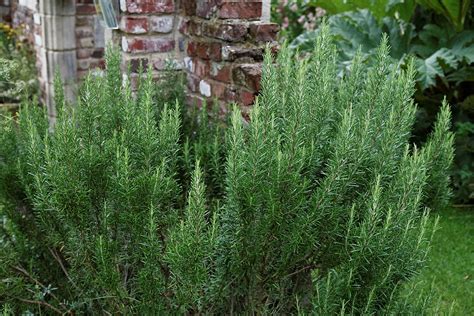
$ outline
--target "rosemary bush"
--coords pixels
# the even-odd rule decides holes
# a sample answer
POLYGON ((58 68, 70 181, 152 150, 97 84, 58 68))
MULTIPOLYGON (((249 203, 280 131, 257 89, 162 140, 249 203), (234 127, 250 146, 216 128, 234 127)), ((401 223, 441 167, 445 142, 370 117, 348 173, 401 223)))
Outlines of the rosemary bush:
POLYGON ((127 85, 123 87, 118 53, 108 51, 106 76, 86 78, 76 107, 67 106, 57 81, 56 100, 58 115, 54 130, 49 129, 43 109, 25 104, 17 121, 5 119, 0 136, 0 178, 4 217, 0 245, 0 301, 6 305, 5 311, 27 311, 55 313, 218 314, 358 314, 424 312, 429 300, 422 298, 413 302, 402 295, 403 284, 423 267, 433 229, 427 220, 428 207, 438 207, 428 192, 444 204, 448 197, 446 171, 452 160, 452 135, 449 130, 450 108, 444 103, 434 134, 426 147, 419 149, 408 144, 415 113, 413 65, 403 72, 389 66, 387 40, 381 41, 375 66, 367 71, 358 56, 351 71, 338 80, 334 45, 325 25, 310 60, 298 60, 284 47, 276 59, 267 52, 262 74, 262 90, 247 123, 235 108, 227 131, 204 111, 192 120, 196 123, 183 129, 180 105, 156 102, 151 71, 140 84, 136 99, 127 85))

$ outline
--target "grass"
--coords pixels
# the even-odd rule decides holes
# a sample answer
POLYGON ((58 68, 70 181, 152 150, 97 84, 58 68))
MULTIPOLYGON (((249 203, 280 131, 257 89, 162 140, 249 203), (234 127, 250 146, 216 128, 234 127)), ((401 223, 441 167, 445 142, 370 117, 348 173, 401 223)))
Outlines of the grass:
POLYGON ((452 315, 474 315, 474 208, 454 208, 440 213, 439 229, 436 233, 434 238, 427 268, 412 282, 417 283, 417 291, 428 290, 433 285, 433 295, 440 300, 440 309, 436 314, 446 315, 452 310, 452 315))

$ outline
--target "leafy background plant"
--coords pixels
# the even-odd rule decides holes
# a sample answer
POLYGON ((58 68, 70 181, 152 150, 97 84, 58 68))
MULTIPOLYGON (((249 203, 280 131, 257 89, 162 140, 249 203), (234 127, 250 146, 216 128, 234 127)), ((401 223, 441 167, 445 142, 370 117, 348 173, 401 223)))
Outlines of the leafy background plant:
POLYGON ((8 24, 0 23, 0 61, 1 65, 0 82, 0 103, 8 103, 19 102, 22 97, 32 97, 38 93, 37 73, 35 63, 34 53, 29 45, 28 45, 21 40, 23 31, 21 28, 15 29, 8 24))
MULTIPOLYGON (((360 48, 365 63, 372 64, 379 37, 384 33, 389 35, 392 63, 405 68, 410 59, 415 59, 417 74, 417 89, 415 100, 419 106, 413 139, 418 144, 423 143, 431 130, 440 103, 445 96, 453 107, 453 120, 457 134, 455 167, 452 172, 455 191, 455 202, 460 203, 472 203, 474 196, 474 164, 472 144, 474 123, 472 95, 474 88, 474 34, 471 1, 434 0, 428 1, 334 1, 315 0, 305 2, 305 10, 312 10, 316 7, 322 7, 329 15, 328 20, 332 31, 337 37, 336 43, 340 52, 339 66, 341 70, 350 68, 352 59, 360 48)), ((291 44, 292 48, 304 53, 310 53, 318 28, 298 34, 293 32, 294 39, 291 44)), ((291 7, 293 2, 286 4, 291 7)))

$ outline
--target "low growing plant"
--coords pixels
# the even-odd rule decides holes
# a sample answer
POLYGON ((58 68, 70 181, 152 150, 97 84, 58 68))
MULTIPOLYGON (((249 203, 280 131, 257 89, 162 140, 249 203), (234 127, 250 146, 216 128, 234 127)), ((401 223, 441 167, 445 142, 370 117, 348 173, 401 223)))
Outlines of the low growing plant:
MULTIPOLYGON (((429 301, 424 297, 413 304, 403 296, 402 286, 423 267, 433 230, 427 219, 429 192, 448 197, 446 172, 452 156, 452 135, 449 129, 450 109, 445 103, 432 137, 424 149, 408 145, 415 112, 412 97, 414 90, 414 65, 402 72, 389 65, 387 39, 382 40, 374 67, 367 71, 358 54, 351 70, 338 79, 334 44, 325 25, 311 59, 298 60, 284 47, 276 59, 267 51, 262 77, 262 92, 251 112, 249 123, 245 121, 236 107, 223 141, 219 135, 205 136, 205 115, 196 120, 199 138, 183 134, 181 111, 176 104, 154 104, 152 72, 146 76, 135 99, 128 85, 122 86, 118 54, 108 52, 106 76, 86 79, 76 107, 66 107, 61 92, 55 94, 59 114, 54 129, 49 128, 42 109, 27 104, 20 112, 18 126, 11 118, 2 125, 0 153, 1 196, 4 202, 0 258, 0 301, 8 306, 7 311, 47 313, 228 314, 322 314, 423 313, 429 301)), ((212 128, 217 135, 224 128, 212 128)))
POLYGON ((0 22, 0 103, 18 103, 22 97, 27 96, 29 97, 38 93, 38 83, 35 78, 37 72, 35 64, 34 52, 30 46, 21 39, 24 31, 22 28, 13 28, 9 25, 0 22))

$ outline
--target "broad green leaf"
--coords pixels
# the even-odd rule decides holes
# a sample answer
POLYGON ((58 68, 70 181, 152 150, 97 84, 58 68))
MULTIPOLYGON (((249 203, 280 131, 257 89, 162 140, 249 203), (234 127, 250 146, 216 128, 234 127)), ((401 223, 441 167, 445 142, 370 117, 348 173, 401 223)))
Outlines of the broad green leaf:
POLYGON ((463 82, 469 81, 470 82, 474 82, 474 67, 470 67, 466 66, 459 69, 458 69, 447 76, 447 80, 451 82, 453 82, 457 85, 463 82))
POLYGON ((413 24, 398 20, 389 17, 383 18, 383 31, 389 35, 389 39, 391 48, 391 56, 396 59, 401 59, 410 51, 410 47, 414 38, 415 38, 416 34, 415 28, 413 24))
POLYGON ((442 48, 424 60, 419 58, 416 61, 418 77, 418 80, 423 89, 425 89, 435 85, 437 76, 444 77, 444 71, 440 61, 449 66, 455 69, 458 64, 456 57, 449 49, 442 48))
POLYGON ((413 14, 416 6, 416 0, 336 0, 313 0, 309 2, 310 5, 324 8, 329 13, 333 15, 349 11, 354 11, 360 9, 368 9, 380 22, 386 15, 400 18, 406 21, 409 21, 413 14))
POLYGON ((469 63, 474 63, 474 31, 471 30, 467 31, 467 30, 458 34, 452 39, 450 44, 452 52, 460 59, 464 59, 469 63))
POLYGON ((455 27, 457 31, 463 30, 465 18, 469 10, 471 4, 471 0, 416 0, 419 4, 436 12, 442 15, 452 23, 455 27))

